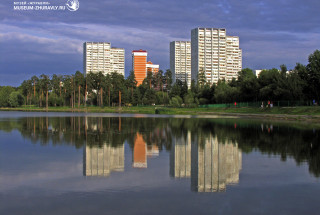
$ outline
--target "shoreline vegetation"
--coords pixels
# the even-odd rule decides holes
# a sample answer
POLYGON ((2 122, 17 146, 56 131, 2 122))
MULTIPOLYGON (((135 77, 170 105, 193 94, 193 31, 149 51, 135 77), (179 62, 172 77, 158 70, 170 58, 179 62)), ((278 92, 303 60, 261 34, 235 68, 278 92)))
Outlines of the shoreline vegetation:
POLYGON ((277 120, 311 121, 315 123, 320 123, 320 106, 284 107, 262 108, 249 107, 241 108, 189 108, 185 107, 179 108, 159 106, 130 107, 109 107, 87 106, 88 107, 80 106, 79 108, 61 107, 47 107, 49 109, 32 106, 21 106, 23 107, 11 108, 0 108, 0 111, 12 111, 35 112, 58 112, 93 113, 109 113, 132 114, 149 114, 172 115, 196 115, 200 116, 202 115, 219 116, 223 117, 228 116, 243 118, 259 118, 277 120))
POLYGON ((188 87, 187 81, 174 80, 174 76, 170 70, 164 72, 160 70, 156 73, 148 72, 142 84, 138 86, 133 70, 127 78, 118 73, 105 74, 101 72, 84 74, 79 71, 71 75, 59 75, 55 74, 51 76, 43 74, 38 77, 34 76, 27 80, 23 81, 19 87, 0 86, 0 110, 33 111, 113 113, 188 115, 227 115, 243 117, 306 119, 318 120, 320 99, 320 51, 316 50, 313 54, 309 55, 307 66, 298 63, 294 69, 289 71, 285 65, 280 65, 280 70, 275 68, 261 71, 257 78, 253 70, 247 68, 240 71, 237 78, 230 80, 221 79, 216 83, 212 83, 206 78, 205 71, 201 70, 198 75, 197 80, 193 79, 188 87))

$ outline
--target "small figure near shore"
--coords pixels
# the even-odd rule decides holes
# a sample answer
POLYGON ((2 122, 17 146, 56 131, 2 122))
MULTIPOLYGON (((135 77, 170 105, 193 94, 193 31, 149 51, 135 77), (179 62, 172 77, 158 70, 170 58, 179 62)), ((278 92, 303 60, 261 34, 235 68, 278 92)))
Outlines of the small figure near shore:
POLYGON ((261 108, 264 108, 264 102, 262 100, 261 108))
POLYGON ((314 106, 318 105, 315 99, 313 99, 313 104, 314 106))

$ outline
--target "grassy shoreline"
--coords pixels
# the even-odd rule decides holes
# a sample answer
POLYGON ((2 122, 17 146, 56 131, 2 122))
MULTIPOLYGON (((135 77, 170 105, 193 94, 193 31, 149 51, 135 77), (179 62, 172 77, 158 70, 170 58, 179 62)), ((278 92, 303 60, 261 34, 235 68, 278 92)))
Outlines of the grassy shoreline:
POLYGON ((143 114, 155 114, 178 115, 210 115, 233 116, 253 118, 263 118, 297 120, 309 120, 316 121, 320 122, 320 106, 308 107, 285 107, 263 108, 265 109, 257 108, 178 108, 158 106, 134 107, 121 107, 123 108, 115 107, 82 107, 73 109, 69 107, 49 107, 47 111, 45 108, 33 107, 26 106, 28 107, 8 108, 0 108, 0 111, 22 111, 29 112, 27 111, 36 112, 77 112, 100 113, 120 113, 143 114))

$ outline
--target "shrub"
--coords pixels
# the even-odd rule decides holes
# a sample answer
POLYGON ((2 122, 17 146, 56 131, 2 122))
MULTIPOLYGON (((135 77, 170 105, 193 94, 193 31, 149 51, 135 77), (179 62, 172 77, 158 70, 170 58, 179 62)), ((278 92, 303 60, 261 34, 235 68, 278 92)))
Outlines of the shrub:
POLYGON ((170 102, 170 105, 173 107, 181 107, 182 103, 183 102, 181 97, 177 96, 176 96, 172 98, 170 102))
POLYGON ((11 107, 17 107, 23 105, 24 99, 24 98, 21 93, 16 91, 17 92, 12 92, 9 96, 9 103, 11 107))

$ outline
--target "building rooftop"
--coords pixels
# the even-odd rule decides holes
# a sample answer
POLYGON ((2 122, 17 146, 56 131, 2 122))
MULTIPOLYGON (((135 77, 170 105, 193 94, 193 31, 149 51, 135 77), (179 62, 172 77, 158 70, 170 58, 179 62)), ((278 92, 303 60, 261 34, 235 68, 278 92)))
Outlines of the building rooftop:
POLYGON ((145 50, 139 49, 141 50, 134 50, 131 52, 148 52, 145 50))

